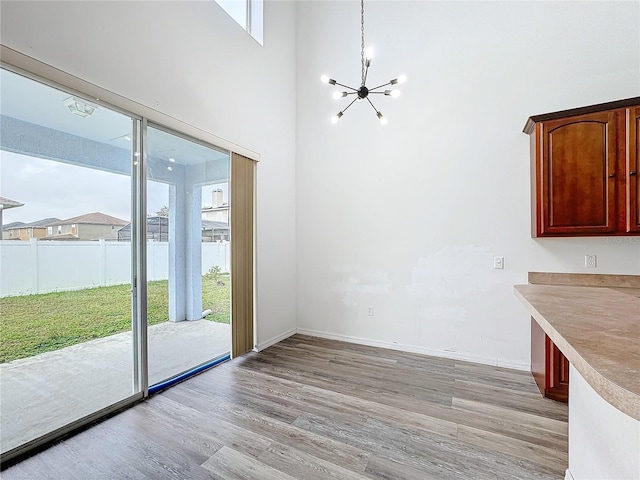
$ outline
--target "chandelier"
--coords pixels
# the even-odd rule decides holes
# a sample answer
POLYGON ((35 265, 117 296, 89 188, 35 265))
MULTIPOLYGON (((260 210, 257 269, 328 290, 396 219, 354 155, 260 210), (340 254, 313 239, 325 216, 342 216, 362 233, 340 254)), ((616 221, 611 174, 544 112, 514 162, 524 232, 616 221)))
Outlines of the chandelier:
POLYGON ((343 109, 336 114, 331 120, 334 125, 344 114, 344 113, 354 102, 366 100, 371 105, 382 125, 387 124, 387 119, 383 115, 374 105, 369 96, 373 94, 380 94, 395 98, 400 95, 400 91, 396 89, 383 89, 386 87, 404 83, 406 79, 406 75, 400 75, 386 83, 372 88, 366 86, 367 77, 373 53, 371 47, 365 50, 364 27, 364 0, 361 0, 361 84, 359 88, 352 87, 340 83, 326 75, 321 75, 321 81, 330 85, 337 85, 349 91, 337 91, 332 95, 336 100, 351 95, 355 95, 355 98, 343 109))

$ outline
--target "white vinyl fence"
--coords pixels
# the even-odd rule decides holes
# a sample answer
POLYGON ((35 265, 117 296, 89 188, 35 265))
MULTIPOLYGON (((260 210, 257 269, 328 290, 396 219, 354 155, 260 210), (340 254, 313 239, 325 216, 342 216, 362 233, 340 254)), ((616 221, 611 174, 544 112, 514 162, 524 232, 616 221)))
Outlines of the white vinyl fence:
MULTIPOLYGON (((130 283, 131 279, 131 246, 130 242, 96 241, 38 241, 33 238, 30 242, 18 241, 0 241, 0 297, 52 292, 130 283)), ((168 242, 149 241, 147 245, 147 272, 148 280, 163 280, 168 278, 168 242)), ((202 243, 202 275, 212 267, 218 265, 223 272, 230 272, 230 242, 220 243, 202 243)))

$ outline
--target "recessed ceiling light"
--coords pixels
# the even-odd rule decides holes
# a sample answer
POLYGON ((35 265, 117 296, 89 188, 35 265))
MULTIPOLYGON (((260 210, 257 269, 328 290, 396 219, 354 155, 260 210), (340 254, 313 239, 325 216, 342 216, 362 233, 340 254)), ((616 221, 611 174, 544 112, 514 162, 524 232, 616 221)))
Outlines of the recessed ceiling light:
POLYGON ((167 160, 169 160, 169 162, 175 162, 175 158, 171 157, 167 160))
POLYGON ((93 114, 98 107, 81 99, 74 97, 70 97, 63 101, 65 106, 67 106, 71 113, 81 117, 87 117, 93 114))
POLYGON ((169 171, 173 171, 173 167, 172 166, 168 166, 167 169, 169 171))

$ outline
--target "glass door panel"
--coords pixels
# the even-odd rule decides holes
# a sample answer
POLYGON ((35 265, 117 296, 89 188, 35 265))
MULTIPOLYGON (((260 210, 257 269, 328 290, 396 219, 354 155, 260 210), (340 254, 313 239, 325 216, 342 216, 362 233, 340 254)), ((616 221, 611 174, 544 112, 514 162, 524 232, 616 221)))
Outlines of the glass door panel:
POLYGON ((229 157, 227 153, 154 127, 147 127, 147 261, 148 357, 149 385, 158 384, 227 354, 230 350, 231 336, 230 326, 229 243, 229 208, 228 195, 229 157))
POLYGON ((130 232, 132 187, 132 139, 137 120, 79 97, 2 69, 0 75, 1 96, 0 191, 2 235, 0 242, 0 310, 1 314, 0 371, 0 445, 3 454, 46 434, 129 397, 134 394, 132 333, 131 270, 132 253, 130 232))

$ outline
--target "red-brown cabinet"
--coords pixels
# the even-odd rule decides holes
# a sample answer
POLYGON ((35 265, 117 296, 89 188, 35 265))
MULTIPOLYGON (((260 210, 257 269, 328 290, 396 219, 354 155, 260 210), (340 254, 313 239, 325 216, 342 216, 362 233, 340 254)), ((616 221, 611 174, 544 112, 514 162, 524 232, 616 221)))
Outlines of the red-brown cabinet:
POLYGON ((629 232, 640 233, 640 138, 640 106, 627 109, 627 130, 626 167, 629 177, 626 187, 627 188, 626 195, 629 207, 627 211, 627 223, 629 232))
POLYGON ((532 236, 566 236, 629 235, 640 234, 640 198, 638 194, 638 165, 640 158, 640 96, 631 99, 530 117, 523 131, 531 137, 532 205, 532 236))
POLYGON ((531 317, 531 371, 540 391, 544 397, 567 403, 569 391, 569 362, 562 353, 545 333, 535 320, 531 317))

